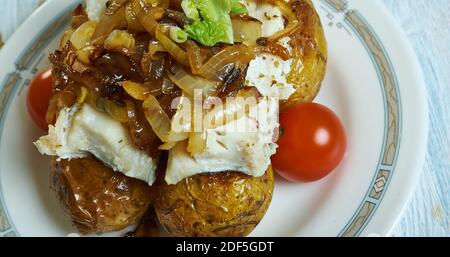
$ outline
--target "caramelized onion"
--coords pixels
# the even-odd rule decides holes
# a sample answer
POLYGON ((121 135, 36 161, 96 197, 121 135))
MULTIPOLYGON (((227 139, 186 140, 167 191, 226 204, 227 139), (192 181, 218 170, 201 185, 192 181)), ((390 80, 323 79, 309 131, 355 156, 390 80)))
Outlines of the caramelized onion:
POLYGON ((59 50, 63 50, 63 49, 69 41, 74 31, 72 28, 68 28, 64 33, 60 41, 59 46, 59 50))
POLYGON ((149 44, 148 51, 148 55, 149 55, 151 60, 155 60, 155 54, 159 52, 167 52, 167 51, 160 42, 155 40, 151 40, 149 44))
POLYGON ((84 23, 88 21, 89 19, 87 14, 83 6, 80 3, 72 13, 72 18, 71 25, 72 29, 76 29, 84 23))
POLYGON ((175 67, 175 74, 170 74, 169 72, 169 77, 173 83, 175 83, 185 93, 189 96, 193 96, 196 89, 202 90, 202 95, 205 97, 211 96, 215 92, 218 87, 218 83, 204 79, 204 78, 187 73, 183 68, 175 67))
POLYGON ((158 26, 156 29, 155 34, 156 39, 157 39, 172 57, 179 63, 185 66, 189 66, 189 64, 186 52, 182 49, 166 35, 165 34, 162 30, 162 28, 158 26))
POLYGON ((161 88, 161 83, 157 82, 149 82, 142 84, 129 81, 123 81, 122 85, 125 91, 132 97, 137 100, 145 101, 150 94, 155 95, 161 94, 162 89, 161 88))
POLYGON ((93 21, 89 21, 84 23, 80 26, 71 34, 70 41, 75 49, 79 50, 87 46, 88 44, 91 40, 96 30, 97 24, 97 22, 93 21))
POLYGON ((129 95, 135 99, 144 101, 148 96, 150 93, 150 89, 139 83, 135 83, 130 81, 125 81, 121 83, 124 89, 129 95))
POLYGON ((192 40, 188 40, 185 44, 187 52, 187 55, 191 69, 192 74, 199 74, 199 71, 202 65, 203 65, 203 61, 200 47, 193 41, 192 40))
POLYGON ((127 28, 134 31, 141 32, 145 31, 144 27, 141 24, 137 18, 135 12, 134 14, 133 7, 134 1, 126 4, 125 9, 125 18, 127 22, 127 28))
POLYGON ((173 142, 168 142, 164 143, 157 148, 160 150, 167 150, 167 151, 175 147, 178 142, 172 141, 173 142))
POLYGON ((183 132, 176 132, 172 131, 171 126, 171 120, 168 116, 164 111, 164 110, 161 106, 158 101, 153 95, 149 95, 143 104, 143 109, 147 120, 150 124, 156 135, 160 138, 163 143, 176 142, 185 140, 188 136, 188 134, 183 132))
POLYGON ((82 104, 86 99, 88 94, 88 91, 86 87, 82 87, 81 86, 80 91, 77 97, 77 102, 78 104, 82 104))
POLYGON ((220 81, 224 78, 221 77, 221 72, 225 68, 231 64, 236 64, 242 67, 247 66, 250 61, 255 58, 255 54, 251 51, 249 47, 242 45, 235 45, 225 48, 217 54, 215 55, 202 66, 199 71, 200 75, 209 80, 216 81, 220 81))
POLYGON ((95 92, 91 91, 90 90, 87 94, 86 100, 85 101, 96 109, 107 114, 117 121, 124 123, 128 122, 128 118, 127 111, 126 107, 120 106, 112 101, 102 97, 98 96, 95 92))
POLYGON ((182 11, 181 4, 182 0, 169 0, 170 4, 170 6, 169 4, 170 8, 175 10, 182 11))
POLYGON ((118 11, 128 0, 109 0, 107 4, 107 8, 105 12, 105 14, 110 15, 112 15, 118 11))
POLYGON ((57 117, 57 116, 59 112, 62 108, 69 107, 76 103, 78 97, 76 87, 72 84, 70 84, 60 91, 55 92, 52 96, 50 100, 47 112, 45 117, 48 124, 55 124, 57 117))
POLYGON ((183 12, 177 11, 171 9, 167 9, 166 12, 166 17, 176 22, 180 27, 184 27, 185 25, 189 24, 189 20, 183 12))
POLYGON ((143 112, 136 106, 140 106, 140 104, 137 104, 127 99, 126 103, 128 118, 128 125, 133 143, 141 149, 147 151, 151 156, 156 157, 157 155, 157 148, 160 143, 160 141, 157 137, 148 123, 143 112))
POLYGON ((159 7, 168 8, 169 6, 170 0, 140 0, 147 5, 151 7, 159 7))
POLYGON ((158 24, 158 20, 159 20, 163 17, 164 13, 164 9, 160 7, 145 8, 138 2, 140 1, 133 1, 131 7, 138 20, 143 27, 149 34, 154 35, 155 35, 155 30, 158 24))
POLYGON ((256 19, 252 18, 248 16, 236 16, 232 18, 233 31, 234 37, 234 42, 241 42, 247 45, 255 45, 257 40, 262 36, 262 22, 256 19))
MULTIPOLYGON (((96 60, 94 64, 95 68, 99 71, 105 76, 109 77, 110 82, 118 81, 129 80, 140 82, 142 81, 141 69, 137 63, 136 63, 130 58, 122 54, 114 52, 107 52, 96 60)), ((102 80, 106 80, 103 77, 102 80)))
POLYGON ((105 40, 104 44, 104 48, 111 51, 116 51, 124 54, 125 55, 129 55, 134 52, 135 44, 135 40, 133 36, 129 33, 125 31, 121 30, 113 30, 108 36, 105 40))
POLYGON ((93 35, 91 44, 94 45, 102 45, 107 36, 114 30, 123 28, 126 24, 125 13, 125 9, 124 7, 120 7, 115 13, 110 15, 104 14, 99 22, 93 35))

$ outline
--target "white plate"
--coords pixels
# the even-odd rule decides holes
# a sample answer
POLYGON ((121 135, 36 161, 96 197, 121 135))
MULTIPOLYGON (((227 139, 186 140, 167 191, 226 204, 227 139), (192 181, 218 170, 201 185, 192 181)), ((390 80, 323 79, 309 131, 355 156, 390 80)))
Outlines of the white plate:
MULTIPOLYGON (((426 95, 420 70, 415 57, 406 39, 393 20, 377 1, 337 0, 316 0, 315 4, 322 18, 329 44, 329 66, 326 80, 318 100, 334 109, 342 119, 348 134, 348 156, 335 173, 321 181, 309 184, 293 184, 277 180, 273 201, 267 214, 251 235, 256 236, 364 236, 372 234, 387 235, 401 213, 420 174, 427 141, 427 114, 426 95)), ((0 236, 65 236, 76 231, 65 216, 54 194, 49 188, 49 160, 39 155, 32 143, 41 133, 30 120, 26 111, 25 96, 30 80, 38 70, 48 65, 47 55, 53 49, 69 18, 69 13, 78 1, 74 0, 58 1, 49 1, 30 17, 9 41, 0 53, 0 236)))

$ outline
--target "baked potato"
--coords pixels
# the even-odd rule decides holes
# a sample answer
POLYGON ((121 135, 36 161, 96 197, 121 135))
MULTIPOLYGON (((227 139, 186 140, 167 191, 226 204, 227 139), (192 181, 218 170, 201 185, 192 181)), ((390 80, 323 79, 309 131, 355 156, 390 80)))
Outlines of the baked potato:
POLYGON ((294 86, 296 91, 289 99, 281 104, 281 110, 285 109, 296 104, 301 103, 312 102, 319 92, 321 85, 326 73, 327 60, 328 54, 327 47, 327 43, 321 21, 311 0, 291 0, 289 3, 294 11, 299 21, 299 26, 291 36, 291 45, 293 49, 293 63, 291 69, 297 72, 291 72, 288 77, 294 86))
POLYGON ((263 217, 267 210, 272 198, 274 183, 273 170, 270 166, 263 177, 253 177, 237 172, 227 172, 215 174, 202 174, 187 178, 175 185, 168 185, 164 182, 158 186, 155 202, 155 210, 160 223, 171 236, 197 236, 201 237, 212 236, 246 236, 253 230, 263 217))
MULTIPOLYGON (((187 178, 175 185, 167 185, 164 181, 158 188, 155 203, 156 214, 163 227, 173 236, 245 236, 249 234, 264 216, 272 197, 274 181, 272 169, 270 167, 264 176, 260 178, 247 176, 240 173, 231 172, 215 174, 205 174, 187 178)), ((292 0, 288 3, 297 17, 299 25, 290 35, 291 39, 290 44, 293 50, 293 71, 287 79, 294 85, 296 91, 289 99, 281 103, 281 111, 295 104, 310 102, 317 96, 326 73, 327 57, 327 45, 322 24, 311 0, 292 0)))
POLYGON ((144 214, 151 204, 154 198, 152 188, 142 181, 130 178, 105 166, 102 162, 93 157, 89 158, 57 161, 55 157, 52 161, 51 186, 56 192, 63 207, 71 218, 73 223, 82 234, 101 233, 120 230, 138 221, 144 214))
POLYGON ((153 207, 150 207, 146 214, 142 217, 139 223, 134 230, 129 232, 125 234, 125 237, 160 237, 161 235, 161 231, 157 217, 153 207))
MULTIPOLYGON (((52 161, 52 187, 56 192, 63 206, 80 232, 84 234, 117 231, 141 220, 145 213, 149 213, 133 235, 156 235, 154 220, 151 214, 153 202, 156 217, 164 228, 173 236, 247 236, 265 215, 272 198, 274 183, 273 171, 270 166, 263 177, 253 177, 237 172, 227 172, 197 175, 183 180, 175 185, 168 185, 161 179, 152 187, 141 181, 128 177, 107 167, 94 157, 81 159, 52 161)), ((140 105, 149 92, 136 97, 125 90, 122 83, 126 80, 146 86, 162 86, 151 91, 163 111, 171 118, 175 111, 170 108, 172 100, 181 95, 183 90, 170 81, 178 61, 172 53, 158 50, 157 45, 163 49, 162 42, 168 43, 166 32, 158 30, 160 39, 155 40, 152 30, 148 34, 132 30, 131 25, 136 23, 136 19, 124 21, 129 8, 116 8, 112 5, 108 13, 98 25, 105 34, 100 37, 79 32, 80 39, 72 35, 89 18, 81 6, 74 12, 72 25, 61 40, 60 49, 51 55, 55 80, 55 98, 51 103, 47 117, 49 123, 54 124, 60 109, 86 100, 82 89, 91 89, 88 94, 94 94, 93 99, 102 99, 101 109, 119 122, 128 121, 128 129, 135 145, 140 149, 152 153, 159 150, 153 144, 155 136, 151 129, 157 130, 164 127, 146 123, 149 119, 143 115, 129 115, 134 112, 146 114, 140 105), (96 45, 111 36, 113 26, 105 26, 113 22, 135 41, 135 47, 115 49, 96 45), (79 49, 74 44, 77 40, 91 43, 79 49), (156 55, 150 54, 150 46, 154 47, 156 55)), ((325 74, 327 61, 327 46, 322 25, 311 0, 289 0, 288 4, 297 18, 297 27, 289 33, 292 52, 292 70, 286 79, 295 87, 295 92, 288 100, 281 102, 281 110, 298 103, 311 102, 319 91, 325 74)), ((224 85, 217 94, 222 97, 235 95, 244 85, 246 60, 244 65, 238 65, 231 70, 227 65, 214 72, 205 69, 199 75, 211 80, 220 80, 224 85), (223 74, 208 74, 227 71, 223 74)), ((207 67, 204 58, 212 59, 229 46, 222 44, 209 48, 195 44, 189 47, 184 46, 189 63, 202 67, 207 67)), ((160 23, 176 24, 185 21, 175 11, 161 17, 160 23)), ((132 7, 136 1, 120 1, 132 7)), ((140 9, 131 11, 137 15, 145 13, 140 9)), ((172 5, 179 7, 179 1, 170 1, 172 5)), ((244 52, 253 49, 245 47, 244 52)))

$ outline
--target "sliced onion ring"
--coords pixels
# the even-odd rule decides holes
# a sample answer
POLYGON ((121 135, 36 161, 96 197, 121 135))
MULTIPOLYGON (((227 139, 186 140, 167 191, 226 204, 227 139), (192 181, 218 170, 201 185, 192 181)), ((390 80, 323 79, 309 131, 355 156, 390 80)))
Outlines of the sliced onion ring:
POLYGON ((173 142, 178 142, 187 139, 189 134, 184 132, 174 132, 171 128, 171 120, 165 112, 161 106, 158 101, 153 95, 149 95, 143 104, 143 110, 145 114, 146 119, 150 124, 156 135, 160 138, 162 142, 166 143, 173 142))
POLYGON ((249 62, 255 58, 255 54, 251 50, 250 48, 242 44, 227 47, 211 58, 199 69, 199 74, 208 80, 215 81, 221 81, 220 73, 226 66, 234 63, 239 65, 241 67, 247 66, 249 62))
POLYGON ((155 29, 157 28, 158 24, 158 20, 159 20, 163 17, 164 13, 164 9, 160 7, 145 8, 141 5, 140 1, 136 1, 132 3, 131 7, 136 17, 142 26, 150 35, 154 36, 155 34, 155 29))
POLYGON ((199 76, 192 75, 186 72, 183 68, 175 67, 175 74, 170 74, 169 72, 169 77, 172 82, 176 84, 179 88, 183 90, 183 92, 189 96, 194 96, 195 90, 197 89, 202 90, 202 95, 205 97, 211 96, 217 89, 219 85, 215 82, 207 80, 199 76))
POLYGON ((188 67, 190 65, 189 64, 186 52, 182 49, 165 34, 162 27, 158 26, 155 31, 155 35, 156 39, 160 42, 166 51, 179 63, 183 65, 188 67))
POLYGON ((148 96, 151 92, 151 89, 147 87, 146 87, 142 84, 129 81, 124 81, 123 83, 122 81, 122 86, 124 89, 129 95, 135 99, 144 101, 145 100, 146 100, 148 96))
POLYGON ((127 123, 128 119, 127 108, 123 106, 118 105, 112 101, 105 98, 99 96, 94 92, 92 90, 88 90, 87 96, 85 98, 85 102, 86 102, 96 109, 109 115, 114 119, 122 123, 127 123))
POLYGON ((114 30, 116 29, 120 29, 126 26, 125 9, 124 7, 120 7, 115 13, 110 15, 104 14, 96 27, 96 29, 92 37, 91 45, 102 45, 107 36, 114 30))
POLYGON ((151 40, 149 44, 148 53, 150 57, 151 60, 156 60, 155 55, 156 53, 161 52, 167 52, 167 51, 160 42, 155 40, 151 40))
POLYGON ((105 12, 107 15, 111 15, 117 12, 128 0, 110 0, 112 1, 108 1, 108 6, 105 12))
POLYGON ((200 48, 194 41, 190 40, 188 40, 185 44, 187 52, 187 54, 192 73, 195 74, 199 74, 199 71, 202 65, 203 65, 203 61, 200 48))

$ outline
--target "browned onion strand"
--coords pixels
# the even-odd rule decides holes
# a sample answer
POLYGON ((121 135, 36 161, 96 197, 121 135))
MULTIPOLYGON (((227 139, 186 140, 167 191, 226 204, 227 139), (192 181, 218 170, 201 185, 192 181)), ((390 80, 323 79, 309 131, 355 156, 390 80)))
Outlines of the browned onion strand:
POLYGON ((164 9, 161 7, 157 7, 145 8, 138 2, 136 1, 132 3, 131 7, 135 15, 142 26, 150 35, 154 36, 155 34, 155 30, 158 25, 158 21, 164 16, 164 9))
POLYGON ((188 24, 189 24, 190 21, 189 20, 183 12, 167 9, 165 14, 166 14, 167 17, 172 20, 176 23, 181 27, 183 27, 188 24))
POLYGON ((150 88, 145 87, 143 84, 133 82, 129 81, 124 81, 123 83, 122 81, 122 86, 129 95, 135 99, 144 101, 148 96, 150 93, 150 88))
POLYGON ((73 84, 66 86, 63 90, 55 92, 53 96, 52 96, 50 100, 48 109, 45 117, 48 124, 55 124, 57 117, 57 116, 59 112, 62 108, 69 107, 76 103, 77 94, 77 90, 75 89, 73 84))
POLYGON ((125 106, 120 106, 117 104, 105 98, 98 96, 94 91, 90 90, 88 90, 87 96, 85 101, 90 105, 96 109, 109 115, 114 119, 122 123, 126 123, 128 122, 128 118, 127 109, 125 106))
POLYGON ((256 57, 249 47, 242 44, 240 45, 235 45, 227 47, 214 56, 209 60, 200 68, 199 73, 200 75, 209 80, 216 81, 220 81, 223 79, 221 75, 221 71, 225 68, 231 64, 237 64, 242 67, 248 66, 248 63, 256 57))
POLYGON ((182 0, 170 0, 169 3, 170 1, 169 7, 174 10, 181 11, 182 11, 181 4, 182 0))
POLYGON ((168 8, 170 4, 170 0, 145 0, 145 4, 150 6, 153 7, 161 7, 166 9, 168 8))
POLYGON ((233 29, 234 41, 236 42, 240 42, 244 43, 248 45, 255 45, 257 40, 262 36, 262 24, 259 20, 252 18, 248 16, 237 16, 232 18, 233 29))
POLYGON ((82 5, 81 4, 77 6, 77 7, 73 12, 72 14, 71 29, 75 30, 76 29, 84 23, 88 21, 89 19, 87 14, 84 9, 82 5))
MULTIPOLYGON (((142 107, 144 111, 146 119, 147 119, 156 135, 160 138, 163 143, 177 142, 182 141, 188 138, 189 133, 179 132, 174 132, 172 129, 172 125, 171 120, 167 114, 164 111, 157 99, 153 95, 149 95, 144 102, 142 107)), ((173 143, 172 147, 175 145, 173 143)))
POLYGON ((161 41, 153 40, 149 43, 148 53, 150 57, 150 59, 154 60, 156 59, 155 54, 159 52, 167 52, 167 51, 160 42, 161 41))
POLYGON ((155 31, 155 35, 156 39, 160 42, 166 51, 179 63, 185 66, 189 66, 189 62, 187 57, 187 53, 168 37, 164 32, 162 26, 158 26, 155 31))
POLYGON ((200 69, 203 64, 203 60, 201 50, 199 46, 193 41, 192 40, 188 40, 185 44, 186 46, 187 54, 192 73, 195 74, 199 74, 200 69))
POLYGON ((116 29, 120 29, 126 26, 125 12, 125 8, 124 7, 120 7, 116 12, 110 15, 104 14, 96 28, 96 29, 92 37, 92 41, 91 44, 94 45, 102 45, 107 36, 114 30, 116 29))
POLYGON ((219 85, 217 82, 207 80, 199 76, 192 75, 186 72, 183 68, 175 67, 174 69, 175 73, 173 75, 169 73, 169 77, 173 83, 175 83, 179 88, 183 90, 183 92, 190 96, 194 96, 195 90, 201 90, 203 96, 208 97, 214 94, 217 89, 219 85))
POLYGON ((105 9, 105 14, 110 15, 111 15, 117 12, 128 0, 109 0, 107 6, 108 4, 106 11, 105 9))
POLYGON ((162 87, 160 82, 158 81, 152 81, 144 83, 137 83, 130 81, 124 81, 123 83, 122 81, 122 86, 127 93, 132 97, 137 100, 145 101, 150 94, 156 96, 160 95, 162 92, 162 87))
POLYGON ((135 1, 130 1, 132 2, 128 2, 125 7, 125 18, 127 22, 127 27, 129 30, 133 30, 138 32, 142 32, 146 30, 145 29, 141 24, 138 19, 133 9, 133 4, 135 4, 135 1))
POLYGON ((72 28, 68 28, 64 33, 60 41, 59 48, 60 50, 64 50, 63 49, 69 41, 74 31, 74 29, 72 28))
POLYGON ((147 121, 140 107, 141 103, 135 103, 130 100, 125 101, 127 110, 128 118, 128 125, 130 129, 130 133, 133 143, 141 149, 147 151, 151 156, 156 157, 158 153, 157 152, 157 148, 160 142, 147 121))

